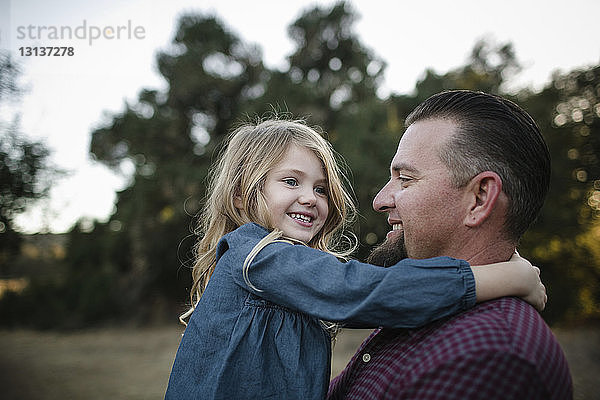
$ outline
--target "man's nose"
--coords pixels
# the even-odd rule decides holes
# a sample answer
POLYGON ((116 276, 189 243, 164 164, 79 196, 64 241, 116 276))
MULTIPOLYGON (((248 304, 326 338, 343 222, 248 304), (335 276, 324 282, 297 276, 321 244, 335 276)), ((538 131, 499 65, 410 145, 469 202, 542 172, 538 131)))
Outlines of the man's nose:
POLYGON ((373 209, 378 212, 385 212, 394 207, 395 205, 391 191, 389 187, 389 182, 378 192, 373 201, 373 209))

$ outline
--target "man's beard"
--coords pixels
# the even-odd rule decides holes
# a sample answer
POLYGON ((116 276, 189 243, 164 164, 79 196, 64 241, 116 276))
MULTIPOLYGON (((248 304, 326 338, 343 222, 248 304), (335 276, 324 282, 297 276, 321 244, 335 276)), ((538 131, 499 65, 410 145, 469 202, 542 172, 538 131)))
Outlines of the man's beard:
POLYGON ((404 239, 404 235, 403 233, 399 235, 395 235, 392 239, 387 239, 380 245, 373 250, 367 259, 367 263, 384 267, 389 267, 408 257, 404 239))

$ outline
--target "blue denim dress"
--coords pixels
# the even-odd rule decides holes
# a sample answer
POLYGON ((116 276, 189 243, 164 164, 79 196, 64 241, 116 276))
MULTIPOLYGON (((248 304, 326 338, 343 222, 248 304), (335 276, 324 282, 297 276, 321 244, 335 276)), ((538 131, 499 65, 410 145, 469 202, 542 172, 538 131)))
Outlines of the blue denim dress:
POLYGON ((423 260, 408 259, 386 269, 354 261, 340 262, 335 256, 304 246, 278 242, 267 245, 255 258, 250 267, 248 280, 260 291, 256 291, 244 281, 242 269, 245 258, 268 231, 255 224, 247 224, 223 237, 218 245, 216 268, 186 328, 174 361, 165 399, 323 399, 327 393, 330 371, 331 340, 318 319, 337 321, 357 327, 373 327, 412 328, 471 307, 475 304, 475 282, 468 262, 445 257, 423 260))

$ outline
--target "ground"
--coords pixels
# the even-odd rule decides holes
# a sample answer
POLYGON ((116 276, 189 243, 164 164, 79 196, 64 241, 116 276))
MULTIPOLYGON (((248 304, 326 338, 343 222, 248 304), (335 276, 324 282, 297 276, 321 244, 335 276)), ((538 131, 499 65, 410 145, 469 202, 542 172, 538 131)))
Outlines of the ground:
MULTIPOLYGON (((162 399, 166 386, 171 366, 182 330, 174 326, 136 329, 128 328, 114 328, 67 333, 24 331, 0 331, 0 398, 5 400, 104 399, 162 399)), ((600 400, 600 329, 582 328, 578 329, 553 329, 567 356, 574 379, 576 400, 600 400)), ((339 373, 369 330, 347 330, 341 334, 335 347, 332 375, 339 373)))

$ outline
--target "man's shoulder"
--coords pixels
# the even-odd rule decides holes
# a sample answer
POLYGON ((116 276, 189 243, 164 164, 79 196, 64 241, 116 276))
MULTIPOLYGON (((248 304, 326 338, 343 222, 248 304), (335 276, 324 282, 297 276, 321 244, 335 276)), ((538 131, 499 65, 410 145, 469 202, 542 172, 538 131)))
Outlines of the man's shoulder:
POLYGON ((549 330, 549 328, 539 313, 530 305, 521 299, 513 297, 505 297, 478 304, 473 308, 451 318, 447 322, 449 326, 473 326, 503 331, 505 334, 522 335, 530 335, 532 330, 549 330))
MULTIPOLYGON (((421 328, 395 335, 388 329, 386 335, 394 335, 383 347, 391 366, 387 368, 391 386, 397 385, 405 390, 413 389, 434 377, 444 382, 463 382, 465 374, 468 381, 481 375, 487 378, 509 371, 516 371, 524 376, 539 380, 539 385, 548 388, 549 392, 568 392, 571 385, 570 376, 565 356, 551 331, 535 309, 519 299, 511 298, 505 298, 479 304, 472 309, 444 320, 437 321, 421 328)), ((378 375, 385 375, 385 371, 378 375)))
POLYGON ((536 310, 528 304, 518 298, 503 298, 482 303, 469 310, 442 321, 438 321, 420 329, 421 341, 437 347, 442 351, 446 350, 446 356, 460 357, 488 352, 507 352, 524 359, 533 360, 550 347, 558 347, 557 341, 549 328, 536 310))
POLYGON ((532 306, 520 299, 511 297, 506 297, 478 304, 471 309, 456 315, 446 320, 439 323, 441 330, 446 334, 452 335, 453 334, 473 333, 484 330, 489 334, 498 334, 504 336, 527 336, 538 330, 549 331, 549 328, 540 315, 532 306))
POLYGON ((505 298, 483 303, 463 313, 431 323, 418 329, 406 330, 382 329, 370 338, 353 358, 352 371, 335 381, 332 392, 332 399, 338 391, 347 391, 353 395, 348 398, 358 398, 366 391, 379 393, 372 398, 384 398, 384 393, 411 394, 412 398, 428 398, 427 393, 439 393, 441 385, 460 398, 473 398, 465 393, 473 393, 473 386, 478 387, 478 393, 491 393, 500 394, 519 391, 505 398, 519 398, 521 389, 528 390, 532 396, 525 398, 548 398, 565 399, 570 397, 572 384, 565 357, 550 330, 535 310, 526 303, 514 298, 505 298), (549 398, 546 393, 557 393, 549 398))

